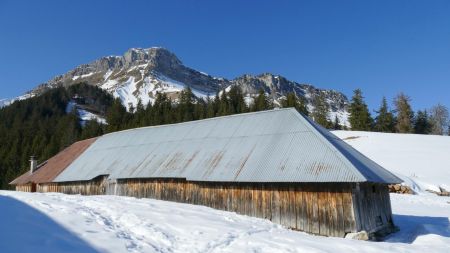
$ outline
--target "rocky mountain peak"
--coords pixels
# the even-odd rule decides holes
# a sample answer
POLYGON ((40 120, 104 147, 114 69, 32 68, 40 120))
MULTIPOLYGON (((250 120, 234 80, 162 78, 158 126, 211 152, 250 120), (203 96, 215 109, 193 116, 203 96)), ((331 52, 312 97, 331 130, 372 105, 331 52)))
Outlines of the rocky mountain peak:
POLYGON ((80 65, 64 74, 55 77, 47 82, 40 85, 25 95, 17 99, 25 99, 39 94, 48 89, 61 86, 68 86, 82 82, 97 86, 109 92, 114 96, 120 99, 127 108, 135 107, 140 99, 144 105, 154 101, 157 92, 163 92, 176 101, 180 91, 186 87, 190 87, 196 96, 205 98, 213 95, 233 85, 239 86, 247 97, 246 101, 251 102, 262 88, 277 105, 290 92, 294 92, 298 97, 302 97, 309 103, 309 108, 313 109, 312 100, 323 91, 330 105, 330 119, 334 119, 336 114, 340 119, 341 123, 346 123, 348 99, 342 93, 330 90, 324 90, 318 89, 311 85, 294 82, 282 76, 269 73, 264 73, 257 75, 246 74, 232 80, 212 76, 185 66, 176 55, 164 48, 158 47, 150 48, 132 48, 128 50, 121 56, 109 56, 100 58, 90 63, 80 65))
POLYGON ((124 66, 127 67, 134 66, 145 63, 151 64, 152 66, 162 68, 168 68, 173 67, 178 65, 182 65, 182 62, 177 58, 175 54, 164 48, 160 47, 154 47, 145 49, 139 48, 132 48, 127 51, 123 56, 124 62, 124 66))

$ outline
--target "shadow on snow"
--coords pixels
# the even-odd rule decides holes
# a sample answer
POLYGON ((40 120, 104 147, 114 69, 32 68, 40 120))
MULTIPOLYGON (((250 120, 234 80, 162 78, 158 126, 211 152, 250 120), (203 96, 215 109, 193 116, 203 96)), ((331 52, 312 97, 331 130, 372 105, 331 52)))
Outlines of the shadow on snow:
POLYGON ((10 197, 0 196, 0 252, 44 252, 48 253, 57 252, 83 252, 90 253, 99 252, 86 242, 73 233, 57 223, 45 214, 34 208, 16 199, 10 197))
POLYGON ((391 235, 386 238, 385 242, 413 243, 417 237, 425 235, 433 234, 444 237, 450 237, 450 228, 449 217, 435 217, 423 216, 401 215, 394 215, 394 221, 396 225, 400 227, 400 231, 391 235))

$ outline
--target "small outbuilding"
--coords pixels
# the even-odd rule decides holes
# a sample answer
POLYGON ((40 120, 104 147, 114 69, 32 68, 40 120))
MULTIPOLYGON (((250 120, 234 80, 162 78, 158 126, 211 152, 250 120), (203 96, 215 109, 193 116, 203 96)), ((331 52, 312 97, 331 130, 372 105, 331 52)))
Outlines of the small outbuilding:
POLYGON ((201 205, 267 219, 290 228, 320 235, 341 237, 360 232, 366 233, 370 236, 391 231, 394 226, 388 189, 388 184, 402 182, 397 177, 360 153, 328 131, 294 109, 276 109, 267 111, 234 115, 176 124, 140 128, 107 134, 97 139, 50 182, 37 185, 37 190, 84 194, 111 194, 159 199, 201 205))

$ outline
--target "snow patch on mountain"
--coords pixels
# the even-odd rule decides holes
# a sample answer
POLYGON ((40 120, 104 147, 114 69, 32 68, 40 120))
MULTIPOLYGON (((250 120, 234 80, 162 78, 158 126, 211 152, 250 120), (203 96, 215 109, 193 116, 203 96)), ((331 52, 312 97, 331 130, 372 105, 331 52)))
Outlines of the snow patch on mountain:
POLYGON ((82 78, 86 78, 91 76, 96 73, 92 72, 87 74, 77 76, 73 76, 72 79, 72 80, 76 80, 82 78))
POLYGON ((137 88, 136 86, 135 77, 132 76, 128 78, 128 80, 123 83, 113 91, 113 96, 120 99, 122 102, 127 108, 128 111, 130 106, 131 105, 136 106, 137 104, 137 97, 132 94, 136 92, 137 88))
POLYGON ((98 123, 103 124, 107 124, 107 122, 105 118, 101 116, 89 111, 84 109, 78 105, 78 104, 73 101, 69 101, 69 102, 66 108, 66 113, 70 113, 74 110, 76 110, 80 120, 80 124, 85 127, 86 122, 92 120, 96 120, 98 123))
POLYGON ((7 105, 8 101, 10 100, 6 99, 0 99, 0 108, 7 105))
POLYGON ((25 94, 12 99, 4 99, 0 100, 0 108, 6 106, 8 106, 17 101, 19 101, 31 98, 35 96, 37 94, 31 93, 27 93, 25 94))
POLYGON ((345 126, 349 128, 351 127, 349 121, 349 117, 350 115, 348 111, 329 111, 328 116, 328 118, 333 124, 337 116, 338 122, 339 124, 343 126, 345 126))
POLYGON ((216 93, 233 85, 239 86, 243 92, 247 103, 251 103, 259 90, 263 89, 275 105, 280 105, 280 100, 290 92, 294 92, 299 97, 304 97, 310 107, 316 95, 323 93, 326 97, 330 107, 329 117, 332 121, 337 114, 341 124, 348 126, 347 113, 348 100, 344 94, 331 90, 318 89, 308 84, 302 84, 288 80, 282 76, 265 73, 258 75, 244 75, 231 80, 219 77, 213 77, 206 73, 195 70, 185 66, 172 52, 160 47, 144 48, 131 48, 121 56, 113 56, 103 57, 87 64, 83 64, 64 74, 57 76, 35 88, 30 94, 40 94, 48 89, 58 87, 66 87, 82 82, 100 87, 121 100, 124 105, 128 110, 136 105, 140 98, 144 106, 155 101, 156 92, 164 92, 176 103, 180 91, 189 86, 193 91, 194 95, 200 98, 213 97, 216 93))
MULTIPOLYGON (((120 81, 115 79, 109 79, 99 87, 113 94, 114 98, 119 98, 128 111, 132 107, 136 108, 139 101, 145 106, 149 103, 153 104, 158 93, 166 93, 176 101, 176 98, 179 93, 187 87, 187 85, 159 73, 153 72, 146 76, 144 70, 141 69, 138 75, 140 78, 136 81, 136 76, 131 76, 124 82, 120 83, 120 81)), ((205 98, 209 95, 204 92, 193 88, 192 91, 195 96, 199 98, 205 98)), ((134 69, 145 68, 146 63, 134 69)))
MULTIPOLYGON (((165 90, 161 90, 161 92, 178 92, 186 88, 188 86, 187 85, 181 82, 172 79, 164 75, 160 74, 159 74, 157 75, 156 75, 158 80, 162 82, 165 87, 169 87, 165 90)), ((203 91, 193 88, 191 88, 194 95, 199 98, 205 98, 212 95, 203 91)))
POLYGON ((105 118, 93 113, 83 109, 78 109, 78 114, 80 118, 81 122, 80 122, 83 127, 85 125, 87 121, 94 120, 95 120, 99 123, 104 125, 108 123, 107 122, 105 118))

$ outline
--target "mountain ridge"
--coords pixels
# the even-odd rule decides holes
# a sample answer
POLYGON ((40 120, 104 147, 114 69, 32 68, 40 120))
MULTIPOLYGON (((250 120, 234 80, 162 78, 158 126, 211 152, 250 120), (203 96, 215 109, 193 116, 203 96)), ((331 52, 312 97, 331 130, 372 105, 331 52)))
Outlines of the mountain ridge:
POLYGON ((153 47, 149 48, 130 48, 121 56, 111 56, 101 57, 89 63, 80 65, 65 73, 57 76, 31 90, 24 95, 9 101, 2 102, 7 105, 15 101, 42 94, 46 90, 58 87, 65 87, 82 82, 97 86, 109 92, 116 98, 120 98, 123 104, 128 109, 135 107, 140 99, 144 105, 153 102, 157 92, 167 93, 169 97, 176 101, 181 90, 187 86, 191 88, 196 96, 200 98, 205 98, 227 89, 232 85, 238 85, 246 96, 246 100, 249 104, 262 88, 276 106, 280 104, 280 100, 284 98, 289 92, 294 92, 297 96, 305 99, 310 111, 314 108, 313 99, 323 92, 330 107, 328 118, 332 121, 337 116, 341 124, 348 125, 348 98, 342 93, 334 90, 320 89, 308 84, 303 84, 289 80, 282 76, 266 72, 258 75, 245 74, 230 80, 220 77, 215 77, 188 67, 172 52, 162 47, 153 47))

